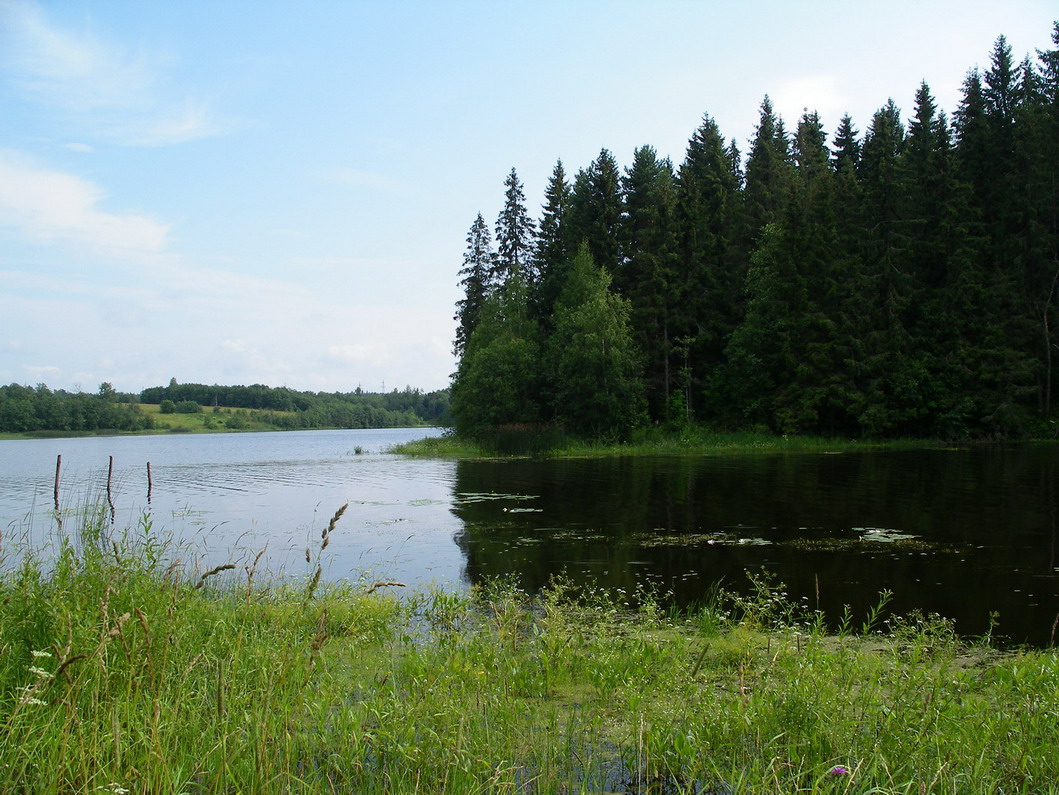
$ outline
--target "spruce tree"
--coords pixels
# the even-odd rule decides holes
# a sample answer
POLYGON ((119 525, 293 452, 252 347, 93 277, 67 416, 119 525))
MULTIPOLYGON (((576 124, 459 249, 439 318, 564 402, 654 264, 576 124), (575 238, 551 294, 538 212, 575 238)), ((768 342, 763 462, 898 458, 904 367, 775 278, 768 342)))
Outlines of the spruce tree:
POLYGON ((679 272, 682 276, 674 293, 673 319, 674 365, 680 375, 680 407, 685 418, 693 412, 695 394, 707 389, 709 380, 723 361, 727 339, 741 319, 743 283, 745 276, 739 158, 734 142, 727 149, 716 122, 707 115, 690 139, 677 176, 677 207, 679 272))
POLYGON ((555 165, 545 191, 545 202, 539 224, 534 259, 538 280, 531 294, 535 316, 545 323, 549 318, 561 288, 566 267, 572 254, 568 216, 571 191, 561 159, 555 165))
POLYGON ((616 160, 605 147, 599 155, 586 169, 582 169, 576 176, 570 200, 570 242, 577 247, 582 242, 586 242, 595 262, 609 273, 614 274, 621 263, 620 228, 623 209, 620 192, 620 173, 616 160))
POLYGON ((490 233, 480 212, 472 224, 466 240, 467 248, 459 274, 461 278, 460 285, 464 291, 464 297, 457 302, 457 311, 454 318, 457 322, 456 338, 454 345, 454 352, 457 358, 462 357, 467 343, 478 324, 483 306, 490 291, 495 257, 490 233))
POLYGON ((536 274, 534 254, 536 229, 535 223, 530 217, 525 206, 525 198, 522 183, 513 167, 504 182, 505 190, 505 201, 496 223, 497 255, 495 259, 494 280, 499 285, 513 278, 517 278, 532 286, 536 281, 536 274))
POLYGON ((764 227, 776 220, 789 199, 790 171, 789 145, 782 121, 774 112, 770 98, 766 95, 760 107, 759 121, 746 164, 744 196, 747 230, 751 244, 755 243, 764 227))
POLYGON ((681 302, 677 288, 676 251, 676 197, 672 165, 668 159, 659 159, 653 147, 645 146, 634 151, 633 162, 622 179, 622 194, 625 210, 622 225, 622 245, 624 259, 614 278, 615 292, 630 300, 632 329, 635 341, 644 355, 651 417, 660 419, 666 416, 673 375, 670 359, 672 354, 673 314, 681 302))

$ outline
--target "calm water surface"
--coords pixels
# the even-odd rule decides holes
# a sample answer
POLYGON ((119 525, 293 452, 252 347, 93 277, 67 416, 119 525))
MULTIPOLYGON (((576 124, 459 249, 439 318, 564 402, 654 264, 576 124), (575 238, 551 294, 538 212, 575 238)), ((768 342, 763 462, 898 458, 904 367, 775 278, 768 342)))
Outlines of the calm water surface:
POLYGON ((442 461, 398 458, 385 452, 392 444, 439 431, 381 430, 0 441, 0 529, 5 549, 16 534, 43 543, 54 530, 51 509, 56 454, 62 454, 62 507, 68 509, 104 500, 108 457, 115 456, 116 527, 135 526, 146 509, 155 524, 193 543, 204 563, 240 559, 266 546, 273 573, 305 573, 304 549, 317 546, 320 532, 339 505, 351 503, 328 547, 330 578, 392 579, 414 585, 457 587, 494 575, 512 576, 534 589, 559 572, 576 581, 630 589, 652 582, 684 604, 696 602, 719 579, 730 589, 746 587, 745 571, 766 568, 787 584, 792 597, 837 616, 848 603, 858 613, 876 603, 880 589, 894 591, 894 610, 936 612, 956 620, 960 632, 985 633, 991 613, 999 613, 998 632, 1017 642, 1050 643, 1059 613, 1059 560, 1057 556, 1057 447, 1052 445, 831 455, 702 456, 552 461, 442 461), (146 462, 152 464, 153 497, 147 505, 146 462))

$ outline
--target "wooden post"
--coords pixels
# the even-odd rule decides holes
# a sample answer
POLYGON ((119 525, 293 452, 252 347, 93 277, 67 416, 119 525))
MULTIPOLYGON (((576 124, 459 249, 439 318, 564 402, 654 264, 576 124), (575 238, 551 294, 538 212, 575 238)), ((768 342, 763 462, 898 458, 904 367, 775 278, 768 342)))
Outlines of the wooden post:
POLYGON ((151 465, 149 460, 146 465, 147 473, 147 501, 150 506, 152 495, 152 480, 151 465))
POLYGON ((107 485, 107 499, 111 514, 111 520, 113 523, 115 516, 115 508, 112 497, 112 485, 113 465, 114 461, 113 456, 109 456, 109 461, 107 485))
POLYGON ((60 510, 59 495, 60 475, 61 465, 61 453, 57 457, 54 482, 54 506, 57 513, 60 510))

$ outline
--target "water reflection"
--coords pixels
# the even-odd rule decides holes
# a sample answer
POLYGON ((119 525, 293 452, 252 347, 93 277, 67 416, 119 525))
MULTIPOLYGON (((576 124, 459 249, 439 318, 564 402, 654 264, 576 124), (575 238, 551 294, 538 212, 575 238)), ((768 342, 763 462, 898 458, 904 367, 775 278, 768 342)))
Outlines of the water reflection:
POLYGON ((529 588, 539 587, 558 571, 578 581, 628 588, 650 581, 672 591, 678 603, 692 604, 719 578, 732 588, 746 584, 745 570, 766 567, 788 584, 791 595, 836 616, 848 603, 859 613, 875 604, 882 589, 893 589, 895 611, 931 610, 955 619, 960 632, 984 634, 993 611, 999 613, 999 631, 1018 642, 1048 644, 1059 609, 1059 573, 1056 560, 1055 446, 858 454, 487 462, 464 461, 457 465, 454 510, 464 526, 457 539, 466 556, 470 579, 514 574, 529 588), (490 500, 460 498, 470 494, 493 494, 490 500))
POLYGON ((999 630, 1015 640, 1048 645, 1058 613, 1056 445, 838 455, 704 456, 543 461, 445 461, 401 458, 384 452, 394 443, 440 431, 385 430, 0 441, 0 563, 14 536, 46 535, 53 526, 50 515, 56 454, 63 455, 62 501, 64 508, 101 503, 109 456, 114 455, 117 526, 136 527, 144 509, 150 511, 155 528, 190 540, 210 564, 267 547, 270 572, 295 575, 305 572, 304 553, 340 505, 351 503, 329 544, 328 579, 371 577, 456 588, 492 575, 514 576, 533 589, 560 573, 585 583, 630 589, 652 582, 686 605, 699 600, 718 579, 731 589, 746 585, 745 569, 768 568, 787 584, 793 597, 838 616, 847 603, 860 612, 875 604, 880 589, 893 589, 895 611, 930 610, 955 619, 962 633, 985 633, 992 611, 1000 614, 999 630), (146 505, 146 462, 153 464, 153 501, 146 505))

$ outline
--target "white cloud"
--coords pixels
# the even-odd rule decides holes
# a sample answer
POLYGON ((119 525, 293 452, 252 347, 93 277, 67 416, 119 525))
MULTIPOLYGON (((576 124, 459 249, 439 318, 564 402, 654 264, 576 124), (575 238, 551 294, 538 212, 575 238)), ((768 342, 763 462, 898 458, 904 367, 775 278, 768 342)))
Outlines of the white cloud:
POLYGON ((0 50, 4 51, 0 61, 16 86, 30 98, 68 113, 82 130, 107 140, 134 146, 166 145, 220 134, 230 126, 214 118, 205 100, 174 99, 163 78, 166 73, 160 58, 152 54, 130 52, 113 42, 101 40, 88 31, 74 32, 53 27, 38 4, 24 0, 0 0, 0 50))
POLYGON ((849 99, 841 87, 839 77, 819 74, 791 78, 780 82, 776 90, 771 96, 775 110, 782 116, 788 130, 794 130, 804 112, 818 112, 822 118, 836 118, 846 111, 849 99))
POLYGON ((0 227, 14 228, 30 239, 38 241, 72 243, 110 254, 156 252, 164 247, 168 232, 168 226, 145 216, 131 213, 119 214, 108 212, 101 208, 105 195, 97 186, 74 175, 40 167, 13 153, 0 150, 0 227))

